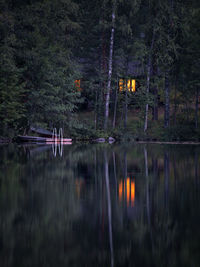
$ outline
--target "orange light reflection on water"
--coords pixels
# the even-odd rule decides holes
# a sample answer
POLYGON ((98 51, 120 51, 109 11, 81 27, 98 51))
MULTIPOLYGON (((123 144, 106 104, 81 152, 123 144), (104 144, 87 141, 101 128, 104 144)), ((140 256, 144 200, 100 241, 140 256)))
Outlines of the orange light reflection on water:
POLYGON ((122 202, 122 201, 126 201, 127 205, 132 207, 134 206, 135 198, 135 180, 131 180, 130 177, 127 177, 124 181, 122 180, 119 181, 118 192, 119 201, 122 202))

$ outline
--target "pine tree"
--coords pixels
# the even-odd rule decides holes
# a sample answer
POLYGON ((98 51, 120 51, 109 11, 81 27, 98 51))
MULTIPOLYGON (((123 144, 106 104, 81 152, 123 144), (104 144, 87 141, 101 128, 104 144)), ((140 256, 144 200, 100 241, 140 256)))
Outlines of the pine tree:
POLYGON ((16 24, 13 12, 9 8, 9 2, 1 1, 0 4, 1 8, 0 27, 0 37, 1 35, 0 44, 0 102, 0 132, 3 134, 8 134, 8 129, 17 129, 23 124, 23 120, 25 116, 25 106, 24 101, 25 85, 22 79, 22 71, 17 65, 15 60, 16 48, 16 38, 14 29, 16 24))

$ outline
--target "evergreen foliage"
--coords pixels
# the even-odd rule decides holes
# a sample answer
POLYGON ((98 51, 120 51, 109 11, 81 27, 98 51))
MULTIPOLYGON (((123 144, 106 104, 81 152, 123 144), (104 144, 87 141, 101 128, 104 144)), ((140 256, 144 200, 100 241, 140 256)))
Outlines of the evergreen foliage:
POLYGON ((76 136, 80 131, 97 132, 102 131, 104 123, 106 89, 109 79, 111 79, 109 103, 108 133, 111 129, 131 131, 140 125, 140 133, 146 119, 146 135, 150 134, 157 123, 171 129, 165 130, 166 136, 181 124, 193 126, 197 134, 199 127, 199 46, 200 6, 197 0, 188 1, 168 0, 159 1, 155 0, 146 1, 142 0, 129 1, 119 0, 88 1, 66 0, 48 0, 26 1, 0 0, 0 133, 5 135, 12 132, 18 133, 31 125, 41 125, 50 129, 54 127, 63 127, 76 136), (113 3, 115 7, 114 38, 112 64, 113 68, 111 78, 108 74, 109 68, 109 56, 111 29, 113 25, 112 21, 113 3), (128 79, 136 79, 137 88, 136 93, 129 92, 127 87, 123 93, 119 91, 119 78, 128 79), (135 77, 129 70, 129 63, 139 62, 144 71, 135 77), (86 109, 93 115, 88 125, 77 116, 86 109), (129 125, 129 113, 140 114, 135 120, 135 126, 129 125), (76 79, 81 79, 81 89, 77 90, 75 83, 76 79), (159 111, 164 111, 163 117, 159 111), (151 123, 151 116, 155 123, 151 123))

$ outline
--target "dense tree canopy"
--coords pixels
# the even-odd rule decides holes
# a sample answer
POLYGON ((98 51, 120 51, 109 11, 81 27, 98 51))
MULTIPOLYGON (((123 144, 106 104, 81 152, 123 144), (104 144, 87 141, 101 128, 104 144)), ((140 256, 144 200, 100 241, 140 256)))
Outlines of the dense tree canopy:
POLYGON ((137 131, 141 135, 144 128, 145 134, 152 134, 152 129, 161 130, 169 138, 180 138, 177 128, 181 125, 183 133, 192 127, 194 133, 198 137, 199 127, 198 121, 199 97, 199 45, 200 7, 197 0, 189 1, 169 0, 157 1, 153 0, 149 1, 139 0, 131 1, 115 0, 94 1, 60 0, 28 0, 24 1, 0 0, 0 134, 17 133, 32 125, 42 125, 49 128, 62 126, 73 133, 73 129, 88 128, 95 130, 102 130, 105 121, 108 132, 111 128, 124 129, 128 132, 137 131), (86 127, 83 120, 77 120, 76 111, 80 114, 88 109, 94 116, 86 127), (130 89, 131 79, 136 79, 136 92, 132 93, 130 89), (119 79, 123 79, 124 87, 123 94, 119 90, 119 79), (134 123, 130 124, 128 119, 130 114, 134 114, 134 123), (75 84, 76 79, 80 80, 80 88, 75 84), (151 118, 157 123, 152 125, 151 118))

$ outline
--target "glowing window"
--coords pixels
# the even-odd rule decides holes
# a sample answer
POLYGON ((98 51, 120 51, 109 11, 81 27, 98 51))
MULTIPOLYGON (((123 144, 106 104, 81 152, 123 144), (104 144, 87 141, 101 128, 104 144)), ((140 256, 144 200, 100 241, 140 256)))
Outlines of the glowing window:
POLYGON ((119 79, 119 90, 121 91, 125 91, 126 89, 127 88, 129 92, 135 92, 136 90, 136 83, 135 79, 119 79))
POLYGON ((124 90, 124 81, 125 80, 121 79, 119 81, 119 90, 122 91, 124 90))
POLYGON ((78 79, 76 80, 75 81, 75 87, 76 87, 78 91, 82 91, 81 85, 81 81, 82 80, 78 79))

